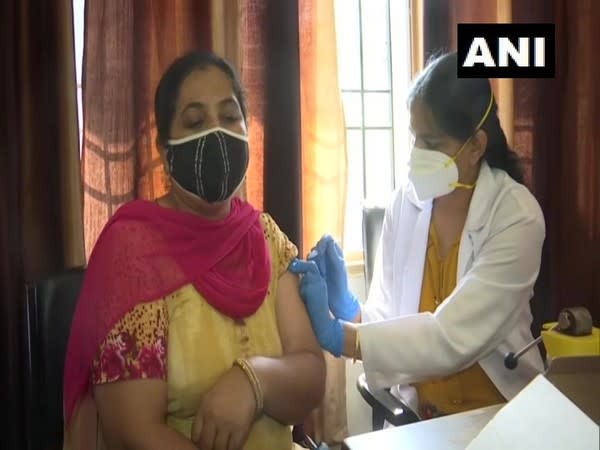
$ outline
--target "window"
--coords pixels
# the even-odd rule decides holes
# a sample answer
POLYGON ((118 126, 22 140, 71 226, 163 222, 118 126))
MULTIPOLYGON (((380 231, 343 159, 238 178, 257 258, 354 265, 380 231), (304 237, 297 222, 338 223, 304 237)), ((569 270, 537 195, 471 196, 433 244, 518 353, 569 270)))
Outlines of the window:
MULTIPOLYGON (((406 174, 406 161, 409 153, 408 116, 406 109, 406 96, 411 76, 410 29, 409 0, 335 0, 339 79, 345 114, 348 151, 348 187, 346 203, 346 215, 343 247, 349 259, 362 259, 362 205, 366 203, 386 205, 393 189, 404 181, 406 174)), ((85 0, 73 0, 74 32, 76 62, 78 116, 80 137, 80 155, 83 144, 82 71, 84 42, 85 0)))
POLYGON ((79 136, 80 156, 83 145, 82 141, 83 135, 83 120, 82 97, 82 69, 83 59, 84 37, 84 16, 85 0, 73 0, 74 41, 75 47, 75 59, 77 86, 77 98, 78 116, 79 136))
POLYGON ((405 100, 411 76, 409 0, 335 0, 339 79, 345 115, 348 152, 348 185, 344 239, 343 245, 346 254, 362 259, 362 205, 366 203, 381 205, 386 205, 392 192, 406 177, 406 163, 409 148, 408 117, 405 100))

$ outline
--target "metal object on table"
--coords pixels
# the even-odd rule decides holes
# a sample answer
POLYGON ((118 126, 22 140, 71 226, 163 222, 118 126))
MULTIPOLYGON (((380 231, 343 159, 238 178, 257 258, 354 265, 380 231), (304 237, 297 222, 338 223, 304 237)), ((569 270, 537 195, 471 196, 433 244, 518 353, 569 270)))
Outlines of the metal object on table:
POLYGON ((564 308, 559 314, 557 322, 544 325, 545 330, 534 340, 517 352, 511 352, 506 355, 504 362, 505 367, 511 370, 517 367, 519 358, 533 347, 543 342, 549 357, 595 355, 600 354, 600 329, 594 328, 590 312, 584 307, 564 308))

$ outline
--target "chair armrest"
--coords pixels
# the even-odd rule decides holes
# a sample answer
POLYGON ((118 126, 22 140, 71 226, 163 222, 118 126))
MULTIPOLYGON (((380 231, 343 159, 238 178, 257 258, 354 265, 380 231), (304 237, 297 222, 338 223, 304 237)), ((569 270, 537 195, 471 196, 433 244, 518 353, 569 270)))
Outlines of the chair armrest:
POLYGON ((302 424, 294 426, 292 431, 293 435, 293 442, 303 448, 306 448, 310 450, 327 450, 330 448, 323 442, 319 444, 314 441, 308 433, 306 433, 302 424))
POLYGON ((416 422, 420 420, 417 414, 411 409, 401 400, 392 395, 388 389, 373 390, 368 387, 365 374, 363 373, 358 377, 357 384, 357 388, 364 400, 376 411, 382 414, 386 421, 395 426, 400 426, 416 422))

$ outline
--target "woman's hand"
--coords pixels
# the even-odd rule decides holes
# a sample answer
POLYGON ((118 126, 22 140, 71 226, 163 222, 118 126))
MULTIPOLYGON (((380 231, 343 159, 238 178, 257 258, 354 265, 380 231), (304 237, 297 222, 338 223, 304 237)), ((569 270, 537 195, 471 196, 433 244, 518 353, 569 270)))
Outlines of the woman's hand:
POLYGON ((357 299, 350 291, 348 285, 348 278, 342 250, 331 235, 325 235, 319 241, 308 257, 308 261, 314 261, 318 267, 319 271, 326 281, 329 298, 329 307, 334 316, 345 321, 352 321, 356 318, 360 311, 360 305, 357 299))
POLYGON ((197 447, 202 450, 234 450, 241 449, 245 443, 252 424, 256 415, 256 401, 251 383, 247 376, 241 368, 234 366, 223 375, 203 396, 192 429, 192 440, 197 447))
POLYGON ((320 274, 315 262, 296 259, 295 261, 290 264, 289 269, 292 273, 303 275, 300 284, 300 293, 301 297, 304 302, 310 318, 314 332, 321 347, 328 351, 338 358, 341 354, 343 349, 344 338, 342 326, 339 320, 331 317, 328 299, 328 288, 325 280, 320 274))

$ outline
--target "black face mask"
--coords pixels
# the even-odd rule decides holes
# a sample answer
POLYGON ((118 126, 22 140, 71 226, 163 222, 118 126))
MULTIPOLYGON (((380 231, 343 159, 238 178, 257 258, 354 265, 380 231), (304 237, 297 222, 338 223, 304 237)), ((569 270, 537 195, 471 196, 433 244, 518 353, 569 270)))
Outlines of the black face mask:
POLYGON ((170 176, 184 189, 211 203, 225 200, 231 196, 240 185, 247 171, 249 156, 247 138, 222 128, 214 128, 214 129, 181 139, 169 141, 166 154, 170 176))

